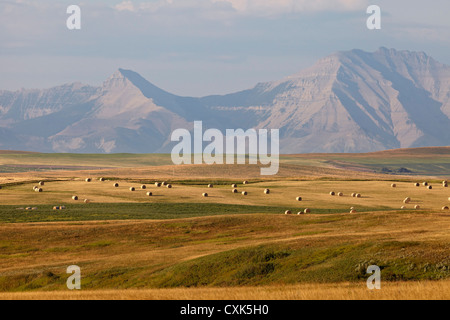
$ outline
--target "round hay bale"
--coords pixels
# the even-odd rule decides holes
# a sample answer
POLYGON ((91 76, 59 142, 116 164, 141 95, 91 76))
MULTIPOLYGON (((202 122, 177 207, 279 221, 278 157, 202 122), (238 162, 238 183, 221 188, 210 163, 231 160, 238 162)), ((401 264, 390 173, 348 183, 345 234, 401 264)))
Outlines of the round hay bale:
POLYGON ((141 189, 145 190, 147 188, 146 185, 141 185, 141 189))
POLYGON ((413 184, 417 187, 419 187, 421 185, 418 183, 413 184))
POLYGON ((42 188, 36 188, 35 191, 36 192, 40 193, 44 191, 43 190, 42 188))
POLYGON ((231 187, 233 188, 237 188, 237 184, 232 184, 231 187))
POLYGON ((60 208, 59 206, 60 210, 65 210, 67 208, 64 206, 60 206, 60 208))
POLYGON ((264 194, 270 194, 270 189, 265 189, 264 192, 264 194))
POLYGON ((247 195, 249 194, 245 191, 242 191, 242 195, 246 196, 247 195))
POLYGON ((233 193, 238 193, 238 190, 237 189, 233 189, 232 192, 233 193))
POLYGON ((29 211, 33 209, 31 207, 27 207, 26 206, 25 210, 29 211))
POLYGON ((208 193, 203 193, 202 196, 204 197, 208 197, 208 193))
POLYGON ((351 195, 352 197, 356 197, 356 193, 352 193, 351 195))
POLYGON ((300 197, 296 197, 296 201, 302 201, 302 197, 298 196, 300 197))
POLYGON ((339 196, 341 197, 345 195, 341 192, 339 192, 338 195, 339 196))
POLYGON ((420 207, 419 205, 415 205, 415 207, 414 207, 416 210, 421 208, 420 207))
POLYGON ((357 198, 361 198, 362 197, 361 194, 357 193, 356 196, 357 198))
POLYGON ((426 187, 428 188, 427 189, 431 190, 432 188, 432 186, 430 185, 426 187))
POLYGON ((130 187, 129 189, 132 193, 133 191, 134 193, 135 189, 134 187, 130 187))
POLYGON ((422 186, 428 186, 428 183, 426 182, 421 183, 424 185, 422 186))
POLYGON ((104 182, 105 180, 106 179, 102 177, 98 179, 100 180, 98 181, 104 182))
POLYGON ((40 181, 39 184, 39 186, 44 186, 45 183, 42 181, 40 181))
POLYGON ((153 195, 152 192, 147 192, 146 195, 148 196, 152 196, 153 195))
POLYGON ((312 213, 310 212, 312 211, 308 208, 305 208, 307 209, 304 209, 304 214, 312 213))
POLYGON ((391 185, 392 188, 396 188, 398 186, 394 183, 392 184, 391 185))
POLYGON ((88 199, 84 199, 84 203, 86 204, 90 203, 90 200, 88 199))
POLYGON ((290 210, 286 210, 285 213, 285 215, 290 215, 292 212, 290 210))
POLYGON ((155 182, 155 186, 157 187, 161 187, 161 183, 157 182, 155 182))
POLYGON ((335 196, 335 192, 333 191, 331 192, 330 193, 331 196, 335 196))
POLYGON ((354 208, 353 210, 350 210, 350 213, 353 214, 357 212, 354 208))
POLYGON ((54 210, 58 210, 61 209, 57 206, 54 206, 53 209, 54 210))
POLYGON ((212 184, 208 184, 208 188, 213 188, 213 185, 212 184))
POLYGON ((248 181, 243 181, 244 186, 245 185, 248 184, 248 181))
POLYGON ((448 187, 448 184, 446 182, 444 185, 443 183, 443 187, 448 187))
POLYGON ((404 199, 403 203, 407 204, 410 203, 411 199, 412 198, 408 197, 404 199))
POLYGON ((72 199, 76 201, 77 199, 78 201, 78 196, 72 196, 72 199))
POLYGON ((114 183, 113 185, 115 188, 119 187, 119 184, 118 183, 114 183))
POLYGON ((38 186, 34 186, 33 189, 33 191, 37 191, 35 190, 39 188, 38 186))
POLYGON ((172 189, 172 185, 171 184, 167 184, 167 186, 166 187, 170 189, 171 187, 172 189))
POLYGON ((449 207, 448 206, 444 206, 443 208, 442 206, 442 210, 449 210, 449 207))
POLYGON ((407 209, 405 208, 407 207, 403 206, 399 209, 403 209, 401 210, 407 209))
POLYGON ((351 206, 350 210, 354 210, 356 208, 352 207, 351 206))
POLYGON ((167 184, 168 183, 164 181, 163 183, 162 181, 162 186, 166 186, 167 184))
POLYGON ((442 183, 443 184, 447 184, 449 182, 447 180, 443 180, 442 183))
POLYGON ((85 181, 87 182, 91 182, 91 178, 86 178, 85 181))

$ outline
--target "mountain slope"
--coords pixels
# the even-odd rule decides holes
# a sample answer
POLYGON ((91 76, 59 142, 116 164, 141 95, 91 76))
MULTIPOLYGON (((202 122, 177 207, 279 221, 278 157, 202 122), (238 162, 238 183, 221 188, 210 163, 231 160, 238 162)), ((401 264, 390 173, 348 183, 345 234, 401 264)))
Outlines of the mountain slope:
POLYGON ((76 83, 43 90, 0 91, 0 144, 1 148, 51 152, 134 152, 138 153, 169 152, 174 144, 170 142, 171 132, 178 128, 191 129, 195 120, 202 120, 204 128, 230 129, 255 128, 280 129, 280 152, 285 153, 328 152, 366 152, 398 148, 450 145, 450 67, 436 61, 422 52, 399 51, 392 49, 381 48, 373 53, 356 50, 336 53, 322 59, 309 68, 279 81, 257 84, 254 88, 226 95, 197 98, 176 96, 155 86, 134 71, 119 69, 99 87, 86 86, 76 83))

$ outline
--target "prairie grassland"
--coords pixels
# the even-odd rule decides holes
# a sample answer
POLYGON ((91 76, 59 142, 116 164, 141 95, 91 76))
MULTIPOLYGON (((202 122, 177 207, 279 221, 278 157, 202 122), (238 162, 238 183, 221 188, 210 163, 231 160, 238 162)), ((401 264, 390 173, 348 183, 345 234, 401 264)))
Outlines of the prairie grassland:
MULTIPOLYGON (((0 173, 0 299, 304 299, 448 299, 450 272, 450 212, 441 210, 442 206, 449 205, 449 190, 440 184, 441 178, 396 176, 336 169, 324 161, 306 157, 298 163, 287 161, 282 163, 279 176, 262 179, 256 166, 166 166, 162 155, 153 159, 158 165, 147 167, 132 167, 143 163, 140 156, 120 155, 113 157, 74 158, 60 155, 63 166, 79 165, 90 166, 104 164, 112 168, 97 170, 36 171, 0 173), (371 263, 382 267, 382 291, 370 291, 365 287, 366 269, 371 263), (80 265, 82 272, 82 291, 66 292, 67 265, 80 265), (238 191, 248 191, 248 196, 231 193, 231 183, 238 183, 238 191), (174 188, 154 187, 154 181, 169 181, 174 188), (41 193, 33 192, 32 187, 42 180, 46 182, 41 193), (415 187, 413 182, 429 181, 435 188, 415 187), (51 207, 65 204, 67 210, 55 211, 51 207), (305 208, 311 208, 311 214, 296 215, 305 208), (330 191, 343 192, 344 196, 329 196, 330 191), (412 199, 409 204, 402 204, 406 196, 412 199), (21 209, 26 207, 37 207, 32 212, 21 209), (349 214, 350 207, 356 207, 357 213, 349 214), (361 193, 361 198, 352 197, 350 193, 361 193), (80 201, 72 201, 71 195, 77 195, 80 201), (294 215, 285 215, 284 210, 291 210, 294 215), (147 189, 141 191, 140 184, 147 184, 147 189), (398 185, 395 189, 390 187, 392 180, 398 185), (264 188, 270 188, 270 194, 264 194, 264 188), (86 177, 92 177, 92 182, 84 182, 86 177), (98 177, 105 177, 108 181, 100 182, 98 177), (251 181, 246 185, 241 184, 244 179, 251 181), (89 199, 92 203, 84 204, 83 199, 89 199), (119 188, 112 187, 117 180, 119 188), (421 210, 412 209, 420 204, 421 210)), ((26 161, 15 155, 4 155, 2 165, 15 158, 19 166, 32 160, 34 155, 26 154, 26 161)), ((40 155, 39 161, 50 163, 51 157, 40 155)))
POLYGON ((381 290, 368 290, 366 286, 360 284, 350 283, 322 284, 305 284, 251 287, 209 288, 150 289, 104 290, 87 290, 40 292, 6 292, 0 293, 0 299, 5 300, 214 300, 218 301, 225 300, 448 300, 450 296, 450 281, 393 282, 382 284, 381 290))

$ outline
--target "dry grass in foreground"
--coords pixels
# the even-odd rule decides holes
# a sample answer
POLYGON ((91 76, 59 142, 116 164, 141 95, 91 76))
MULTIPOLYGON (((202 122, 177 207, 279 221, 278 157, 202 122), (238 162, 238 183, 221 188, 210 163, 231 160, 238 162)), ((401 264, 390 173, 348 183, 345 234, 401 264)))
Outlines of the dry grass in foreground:
POLYGON ((441 281, 407 282, 382 283, 381 290, 368 290, 364 283, 312 284, 305 284, 281 286, 245 287, 219 288, 187 288, 165 289, 125 290, 61 291, 43 292, 0 293, 0 299, 5 300, 446 300, 450 299, 450 281, 441 281))

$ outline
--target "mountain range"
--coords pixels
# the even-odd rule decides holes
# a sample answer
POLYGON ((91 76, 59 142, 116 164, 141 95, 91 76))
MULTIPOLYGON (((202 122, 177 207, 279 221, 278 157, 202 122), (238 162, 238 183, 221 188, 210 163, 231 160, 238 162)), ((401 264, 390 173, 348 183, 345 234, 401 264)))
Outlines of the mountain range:
POLYGON ((98 153, 169 153, 174 144, 170 140, 172 131, 179 128, 193 129, 193 121, 202 120, 204 128, 231 129, 280 129, 280 153, 340 152, 367 152, 400 148, 450 145, 450 67, 435 60, 423 52, 399 51, 382 47, 374 53, 356 50, 335 53, 319 60, 311 67, 278 81, 259 83, 253 88, 235 93, 202 97, 181 97, 162 90, 131 70, 118 69, 100 86, 91 86, 78 83, 66 84, 45 90, 25 89, 14 91, 0 91, 0 149, 48 152, 98 153))

